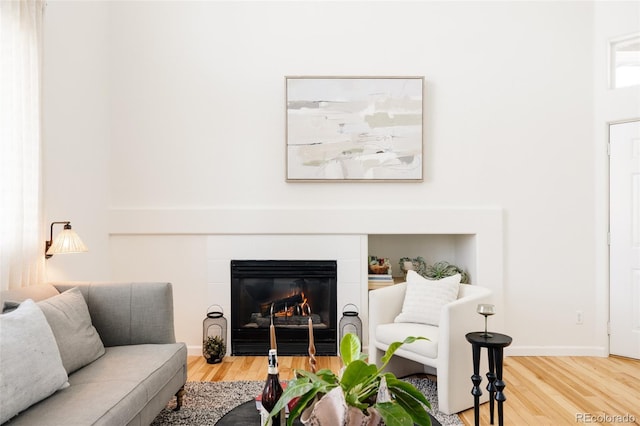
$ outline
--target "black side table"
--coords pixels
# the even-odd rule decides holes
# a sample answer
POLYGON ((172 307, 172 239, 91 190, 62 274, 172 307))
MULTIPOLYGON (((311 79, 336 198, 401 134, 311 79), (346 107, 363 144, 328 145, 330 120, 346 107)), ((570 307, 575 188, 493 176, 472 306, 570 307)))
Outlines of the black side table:
POLYGON ((474 332, 466 334, 466 340, 472 344, 474 373, 471 377, 473 385, 471 392, 474 397, 474 412, 475 426, 479 426, 479 397, 483 394, 479 386, 483 378, 479 375, 480 353, 481 348, 484 347, 488 349, 488 355, 489 371, 487 374, 488 383, 487 387, 490 397, 490 420, 492 425, 494 422, 494 394, 495 399, 498 403, 498 414, 499 426, 503 426, 503 402, 507 399, 503 391, 506 385, 502 379, 503 369, 503 349, 512 343, 512 338, 506 335, 497 333, 490 333, 490 337, 486 337, 484 332, 474 332))

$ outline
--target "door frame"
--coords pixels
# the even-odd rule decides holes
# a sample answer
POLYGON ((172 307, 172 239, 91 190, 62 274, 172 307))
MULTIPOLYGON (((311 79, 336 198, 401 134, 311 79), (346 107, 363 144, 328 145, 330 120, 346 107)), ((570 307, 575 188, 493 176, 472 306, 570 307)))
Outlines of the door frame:
POLYGON ((611 126, 636 122, 640 122, 640 117, 636 118, 630 118, 618 120, 607 121, 605 125, 606 127, 606 147, 607 151, 606 160, 606 221, 607 226, 606 247, 607 256, 606 259, 606 296, 606 311, 606 328, 607 332, 606 341, 606 354, 611 356, 610 331, 611 306, 610 302, 611 288, 611 250, 610 241, 611 219, 610 211, 611 207, 611 196, 610 191, 611 173, 611 169, 610 165, 611 161, 610 151, 611 137, 611 126))

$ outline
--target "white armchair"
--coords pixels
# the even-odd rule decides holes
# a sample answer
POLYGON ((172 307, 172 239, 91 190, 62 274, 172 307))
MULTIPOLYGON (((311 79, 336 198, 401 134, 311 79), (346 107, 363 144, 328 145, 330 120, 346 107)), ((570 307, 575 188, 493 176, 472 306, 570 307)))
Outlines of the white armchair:
MULTIPOLYGON (((404 345, 396 351, 386 368, 398 377, 418 373, 437 374, 438 401, 439 411, 449 415, 473 407, 474 403, 471 395, 473 367, 471 345, 464 339, 467 332, 484 330, 484 318, 475 312, 478 303, 491 303, 492 290, 477 285, 459 284, 458 299, 446 305, 441 309, 439 326, 411 323, 394 323, 395 318, 402 310, 407 284, 402 283, 369 292, 369 362, 381 365, 381 359, 389 345, 396 341, 402 341, 409 336, 419 336, 428 337, 428 341, 421 340, 408 345, 404 345)), ((482 352, 481 366, 487 366, 486 354, 482 352)), ((481 402, 488 401, 488 392, 483 391, 481 402)))

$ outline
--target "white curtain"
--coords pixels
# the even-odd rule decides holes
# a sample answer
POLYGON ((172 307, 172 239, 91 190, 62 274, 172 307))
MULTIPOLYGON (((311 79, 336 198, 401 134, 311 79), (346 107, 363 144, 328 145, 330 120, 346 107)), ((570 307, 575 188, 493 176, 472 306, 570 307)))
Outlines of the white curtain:
POLYGON ((41 66, 43 15, 44 0, 0 0, 0 289, 4 290, 38 283, 43 279, 44 257, 44 239, 42 229, 41 182, 41 66))

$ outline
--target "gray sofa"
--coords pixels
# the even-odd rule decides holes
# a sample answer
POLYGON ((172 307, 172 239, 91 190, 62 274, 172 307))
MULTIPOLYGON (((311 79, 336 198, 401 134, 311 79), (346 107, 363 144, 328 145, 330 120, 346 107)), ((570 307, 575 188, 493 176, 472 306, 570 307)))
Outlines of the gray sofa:
MULTIPOLYGON (((75 287, 79 288, 86 302, 91 320, 104 346, 104 351, 94 361, 68 374, 69 386, 36 403, 9 420, 6 425, 149 425, 175 394, 178 399, 176 410, 181 406, 187 374, 187 352, 185 343, 175 343, 172 287, 170 283, 108 283, 64 282, 32 286, 0 293, 0 306, 9 301, 21 301, 32 299, 37 302, 50 298, 75 287)), ((11 368, 4 362, 0 362, 0 369, 11 368)), ((57 346, 61 346, 60 339, 55 335, 57 346)), ((13 395, 0 395, 3 400, 13 395)))

